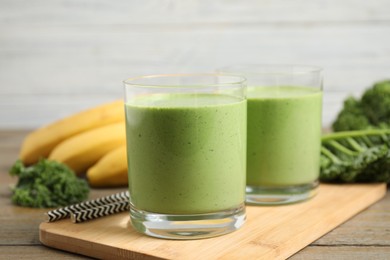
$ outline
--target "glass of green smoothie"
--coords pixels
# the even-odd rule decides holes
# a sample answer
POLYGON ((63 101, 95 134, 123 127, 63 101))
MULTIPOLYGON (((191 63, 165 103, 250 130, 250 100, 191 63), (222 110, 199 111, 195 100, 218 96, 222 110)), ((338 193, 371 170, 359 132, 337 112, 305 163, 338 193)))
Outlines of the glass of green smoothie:
POLYGON ((244 77, 220 74, 182 74, 178 75, 156 75, 131 78, 124 81, 128 169, 130 200, 130 217, 132 226, 139 232, 155 237, 173 239, 196 239, 217 236, 231 232, 242 226, 245 221, 246 149, 246 133, 247 105, 245 97, 246 93, 246 81, 244 77))
POLYGON ((246 199, 247 204, 262 205, 272 205, 287 204, 307 200, 316 194, 318 185, 322 118, 322 69, 314 66, 288 65, 238 65, 220 69, 217 71, 246 76, 248 88, 247 92, 248 122, 247 131, 247 176, 246 199))

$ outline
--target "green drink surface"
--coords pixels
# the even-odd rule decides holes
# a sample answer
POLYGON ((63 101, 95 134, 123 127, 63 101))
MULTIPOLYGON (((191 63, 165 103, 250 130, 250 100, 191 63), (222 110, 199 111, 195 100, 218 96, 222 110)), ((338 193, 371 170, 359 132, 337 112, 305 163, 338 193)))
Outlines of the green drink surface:
POLYGON ((131 196, 131 203, 138 209, 151 212, 171 214, 194 214, 215 212, 235 208, 245 200, 246 138, 246 101, 229 96, 201 94, 171 94, 169 95, 157 95, 139 98, 125 105, 129 171, 129 188, 131 196))
POLYGON ((248 122, 247 165, 247 185, 252 186, 278 187, 282 186, 306 184, 315 181, 318 177, 319 171, 322 101, 322 91, 313 88, 303 87, 256 87, 248 88, 248 122))

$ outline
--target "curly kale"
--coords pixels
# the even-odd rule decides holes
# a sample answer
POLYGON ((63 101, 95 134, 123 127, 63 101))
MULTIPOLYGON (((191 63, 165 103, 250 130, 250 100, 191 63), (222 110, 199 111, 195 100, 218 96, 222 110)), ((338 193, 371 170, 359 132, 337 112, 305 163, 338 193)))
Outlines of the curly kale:
POLYGON ((64 206, 77 203, 87 199, 89 192, 89 187, 86 181, 77 177, 73 171, 65 165, 59 162, 42 159, 37 164, 27 167, 26 168, 20 160, 16 161, 10 170, 10 175, 18 176, 19 180, 15 187, 13 189, 12 202, 21 206, 45 208, 64 206))
POLYGON ((362 97, 361 102, 362 109, 372 125, 377 126, 384 124, 390 127, 390 80, 377 83, 371 88, 367 90, 362 97))
POLYGON ((326 182, 386 182, 390 183, 390 129, 381 130, 377 129, 353 131, 347 131, 328 134, 322 137, 321 158, 320 164, 321 168, 320 175, 320 180, 326 182))
POLYGON ((335 121, 333 122, 332 127, 334 131, 348 131, 353 130, 376 129, 383 129, 390 128, 390 80, 387 80, 376 83, 370 88, 367 89, 363 94, 360 100, 353 97, 349 97, 344 101, 343 108, 339 113, 335 121))
POLYGON ((348 97, 344 102, 343 107, 338 116, 336 120, 333 124, 332 127, 334 131, 347 131, 354 130, 367 129, 371 127, 371 125, 368 119, 365 115, 361 106, 361 102, 353 97, 348 97))

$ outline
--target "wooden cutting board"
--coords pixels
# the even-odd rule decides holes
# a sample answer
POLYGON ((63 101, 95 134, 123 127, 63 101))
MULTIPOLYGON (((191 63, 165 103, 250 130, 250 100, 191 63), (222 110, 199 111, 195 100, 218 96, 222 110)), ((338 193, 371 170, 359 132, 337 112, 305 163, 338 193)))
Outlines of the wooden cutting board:
POLYGON ((130 226, 128 213, 126 212, 78 224, 74 224, 68 219, 50 223, 40 223, 40 241, 47 246, 102 259, 227 259, 285 259, 319 238, 367 207, 382 198, 386 192, 386 184, 357 184, 339 185, 321 184, 318 195, 312 199, 302 203, 283 206, 266 207, 247 206, 247 220, 242 228, 232 233, 218 237, 205 239, 180 241, 159 239, 146 236, 138 233, 130 226))

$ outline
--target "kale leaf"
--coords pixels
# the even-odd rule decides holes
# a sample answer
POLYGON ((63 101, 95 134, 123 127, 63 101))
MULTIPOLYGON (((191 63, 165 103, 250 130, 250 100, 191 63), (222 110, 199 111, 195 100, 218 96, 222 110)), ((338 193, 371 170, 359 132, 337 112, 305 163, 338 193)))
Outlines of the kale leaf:
POLYGON ((366 89, 360 100, 353 97, 349 97, 344 101, 342 110, 339 113, 331 128, 335 131, 363 130, 365 129, 381 129, 390 128, 390 80, 387 80, 375 83, 372 87, 366 89))
POLYGON ((378 130, 380 129, 369 129, 371 130, 349 131, 331 133, 323 136, 322 141, 320 167, 320 180, 324 182, 385 182, 390 183, 390 129, 378 130))
POLYGON ((42 159, 34 165, 26 167, 23 164, 20 160, 16 161, 10 170, 10 174, 18 177, 18 182, 13 189, 12 200, 13 203, 21 206, 43 208, 58 207, 78 203, 88 198, 89 191, 89 187, 86 181, 77 177, 71 169, 62 163, 45 159, 42 159))

